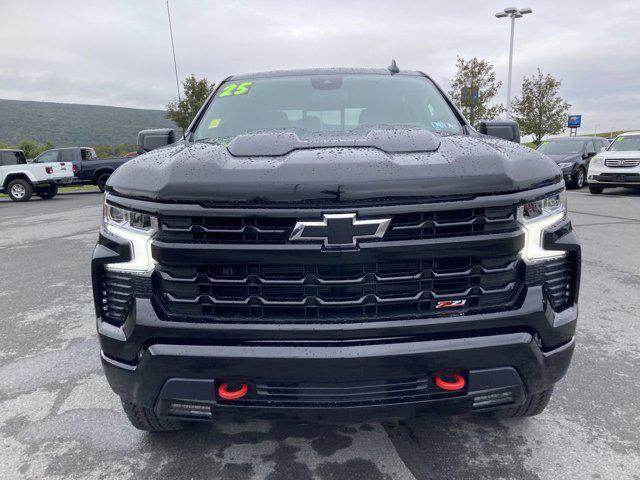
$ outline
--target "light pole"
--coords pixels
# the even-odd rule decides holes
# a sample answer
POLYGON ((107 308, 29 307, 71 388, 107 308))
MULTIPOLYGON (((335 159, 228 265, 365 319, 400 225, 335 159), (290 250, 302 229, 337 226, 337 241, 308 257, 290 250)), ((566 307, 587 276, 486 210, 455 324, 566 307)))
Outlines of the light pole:
POLYGON ((507 100, 506 113, 507 119, 510 118, 511 90, 512 78, 513 49, 515 20, 518 18, 522 18, 524 15, 532 13, 532 8, 526 8, 518 9, 514 7, 508 7, 494 15, 498 18, 505 18, 509 17, 511 21, 510 44, 509 59, 508 84, 507 85, 507 100))
POLYGON ((169 23, 170 34, 173 57, 175 76, 176 83, 178 96, 178 101, 181 101, 180 89, 178 77, 177 66, 175 54, 174 42, 172 30, 171 19, 169 7, 169 1, 167 0, 166 3, 168 17, 169 23))

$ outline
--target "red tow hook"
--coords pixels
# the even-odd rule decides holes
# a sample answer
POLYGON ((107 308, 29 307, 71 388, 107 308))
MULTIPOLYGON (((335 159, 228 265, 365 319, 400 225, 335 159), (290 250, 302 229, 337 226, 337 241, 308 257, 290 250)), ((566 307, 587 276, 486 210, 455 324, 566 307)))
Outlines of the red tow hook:
POLYGON ((435 374, 435 382, 436 386, 443 390, 452 391, 457 391, 462 390, 465 386, 466 382, 464 377, 458 373, 444 372, 439 372, 435 374))
POLYGON ((219 397, 225 400, 236 400, 241 398, 245 396, 248 392, 248 384, 232 384, 222 383, 218 388, 218 393, 219 397))

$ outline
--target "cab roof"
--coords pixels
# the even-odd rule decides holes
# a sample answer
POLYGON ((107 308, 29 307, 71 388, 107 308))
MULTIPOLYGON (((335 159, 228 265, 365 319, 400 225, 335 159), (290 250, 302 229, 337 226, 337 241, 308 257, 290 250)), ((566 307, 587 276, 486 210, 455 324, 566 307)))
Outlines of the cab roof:
POLYGON ((640 131, 630 131, 617 135, 620 136, 635 136, 640 135, 640 131))
POLYGON ((398 73, 393 74, 386 68, 342 68, 324 68, 306 69, 284 70, 279 70, 241 74, 231 76, 226 80, 240 80, 252 78, 268 78, 294 76, 325 75, 368 74, 385 75, 390 76, 395 75, 426 76, 420 71, 402 70, 398 73))

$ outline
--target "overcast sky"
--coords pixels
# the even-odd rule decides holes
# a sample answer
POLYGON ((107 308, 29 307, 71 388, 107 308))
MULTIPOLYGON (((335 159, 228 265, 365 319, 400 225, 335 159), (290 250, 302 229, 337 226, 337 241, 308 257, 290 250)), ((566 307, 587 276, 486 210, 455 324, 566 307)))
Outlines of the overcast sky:
MULTIPOLYGON (((310 1, 170 0, 179 74, 182 78, 191 73, 217 82, 229 74, 276 69, 341 66, 386 67, 394 57, 401 68, 424 70, 447 89, 457 55, 483 58, 492 62, 503 85, 498 101, 505 103, 507 82, 509 21, 495 18, 494 13, 512 4, 508 1, 468 0, 428 1, 326 0, 310 1)), ((160 0, 106 0, 100 1, 0 0, 0 98, 152 108, 161 108, 176 95, 165 2, 160 0)), ((561 94, 572 106, 570 113, 583 114, 583 132, 640 127, 640 0, 529 1, 515 6, 533 8, 534 13, 516 21, 514 68, 514 88, 517 95, 523 76, 533 74, 538 67, 562 80, 561 94)))

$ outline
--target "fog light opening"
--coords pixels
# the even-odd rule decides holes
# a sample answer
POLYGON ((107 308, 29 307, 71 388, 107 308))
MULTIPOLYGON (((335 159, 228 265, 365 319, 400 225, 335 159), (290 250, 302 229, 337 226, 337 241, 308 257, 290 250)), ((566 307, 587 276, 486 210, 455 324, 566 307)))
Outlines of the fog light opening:
POLYGON ((440 372, 435 374, 435 383, 437 387, 443 390, 450 391, 459 391, 465 388, 466 382, 464 377, 458 373, 448 372, 440 372))
POLYGON ((514 399, 512 392, 502 392, 493 394, 479 395, 474 397, 473 408, 483 408, 507 404, 512 403, 514 399))
POLYGON ((232 384, 222 383, 218 388, 218 396, 225 400, 236 400, 241 398, 245 396, 248 392, 248 385, 243 383, 244 384, 232 384))
POLYGON ((169 409, 169 414, 173 416, 207 418, 212 418, 212 413, 210 405, 193 403, 171 401, 169 409))

